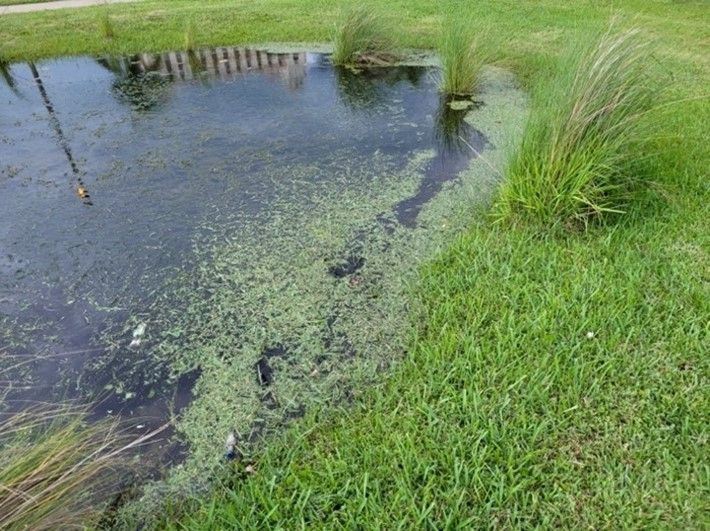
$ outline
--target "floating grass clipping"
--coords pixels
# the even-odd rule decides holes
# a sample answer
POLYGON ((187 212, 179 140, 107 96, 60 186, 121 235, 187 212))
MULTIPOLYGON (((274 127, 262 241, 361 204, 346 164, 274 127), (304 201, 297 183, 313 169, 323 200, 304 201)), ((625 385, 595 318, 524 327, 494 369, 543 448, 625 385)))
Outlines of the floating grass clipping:
POLYGON ((185 51, 194 51, 196 46, 195 41, 195 26, 193 21, 189 20, 186 26, 184 37, 184 43, 185 51))
POLYGON ((474 92, 479 81, 481 70, 488 58, 488 54, 484 45, 485 39, 483 35, 477 35, 470 20, 451 17, 444 25, 438 49, 442 64, 440 83, 440 88, 443 93, 452 96, 470 95, 474 92))
POLYGON ((86 424, 87 408, 64 404, 39 407, 13 414, 0 416, 0 529, 57 529, 80 528, 98 521, 102 512, 116 494, 128 472, 126 451, 143 443, 164 428, 133 440, 113 422, 101 422, 86 424))
POLYGON ((396 57, 392 52, 393 42, 390 37, 391 33, 382 20, 371 8, 361 5, 350 5, 343 10, 335 27, 333 38, 334 48, 332 59, 334 64, 344 66, 360 64, 367 64, 382 65, 390 63, 396 57))
POLYGON ((113 38, 115 34, 111 20, 108 10, 105 9, 100 12, 99 18, 99 24, 100 32, 103 37, 108 39, 113 38))
POLYGON ((499 219, 525 217, 549 224, 587 223, 606 214, 622 212, 628 202, 629 193, 637 180, 632 166, 641 156, 639 147, 652 136, 649 121, 644 119, 653 105, 653 90, 645 73, 644 60, 649 52, 649 45, 633 29, 617 33, 609 29, 591 48, 572 55, 553 79, 543 85, 534 96, 532 114, 525 129, 521 145, 509 162, 506 178, 495 206, 495 214, 499 219))

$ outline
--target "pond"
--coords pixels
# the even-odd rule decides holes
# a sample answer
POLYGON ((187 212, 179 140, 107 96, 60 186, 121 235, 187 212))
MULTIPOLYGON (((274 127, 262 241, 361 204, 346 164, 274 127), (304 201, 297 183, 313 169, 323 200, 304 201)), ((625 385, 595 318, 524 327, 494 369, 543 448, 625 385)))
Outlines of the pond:
POLYGON ((485 201, 498 174, 506 140, 515 136, 524 115, 525 99, 507 73, 491 69, 476 99, 452 105, 437 92, 436 68, 419 64, 352 70, 332 67, 326 54, 227 47, 187 53, 142 54, 129 57, 71 58, 2 67, 0 83, 0 376, 5 410, 35 400, 78 398, 96 403, 95 415, 132 417, 144 432, 174 418, 179 438, 191 448, 188 466, 207 467, 220 461, 226 434, 234 429, 244 450, 311 407, 351 400, 403 355, 412 322, 409 289, 419 264, 431 257, 471 220, 475 205, 485 201))

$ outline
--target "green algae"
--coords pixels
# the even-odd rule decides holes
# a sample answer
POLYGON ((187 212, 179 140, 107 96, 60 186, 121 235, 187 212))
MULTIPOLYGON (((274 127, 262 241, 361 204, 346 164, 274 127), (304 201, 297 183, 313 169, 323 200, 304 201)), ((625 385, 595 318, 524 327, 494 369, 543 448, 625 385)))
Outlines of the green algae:
POLYGON ((431 258, 476 215, 477 209, 488 201, 504 165, 507 149, 519 136, 526 112, 527 101, 508 72, 491 68, 485 71, 479 96, 485 103, 469 112, 465 119, 485 134, 490 144, 456 180, 450 182, 421 210, 416 228, 399 227, 391 211, 398 202, 415 194, 426 165, 435 154, 430 151, 415 152, 406 168, 397 168, 384 153, 367 160, 346 149, 326 170, 304 163, 293 164, 281 175, 259 175, 278 199, 268 211, 247 215, 216 207, 193 244, 195 269, 178 272, 147 314, 152 316, 147 328, 158 348, 151 350, 159 365, 170 366, 171 378, 199 366, 201 373, 192 403, 177 420, 177 429, 190 451, 185 462, 172 468, 166 479, 147 486, 143 498, 125 508, 127 514, 143 514, 162 499, 205 488, 223 464, 224 439, 232 430, 237 434, 239 451, 246 456, 257 452, 266 439, 309 409, 336 405, 356 398, 363 388, 382 379, 390 367, 403 357, 411 330, 410 288, 416 282, 418 265, 431 258), (339 278, 331 274, 334 267, 353 256, 364 259, 361 268, 339 278), (266 356, 272 375, 268 386, 262 386, 255 367, 266 356), (327 179, 317 175, 325 170, 327 179))
MULTIPOLYGON (((95 366, 84 379, 66 383, 78 389, 94 375, 114 374, 104 391, 125 399, 136 394, 149 396, 172 387, 181 375, 199 367, 201 374, 194 389, 195 399, 175 420, 178 436, 190 450, 185 462, 171 470, 166 479, 147 486, 144 498, 124 510, 146 513, 163 499, 207 487, 223 465, 224 439, 234 429, 241 453, 253 456, 270 437, 306 411, 352 401, 365 388, 380 381, 405 352, 412 325, 409 291, 416 281, 418 265, 434 256, 456 233, 461 231, 487 200, 501 170, 508 141, 517 137, 527 104, 510 75, 498 69, 488 69, 478 97, 484 104, 469 111, 466 119, 489 139, 488 147, 457 180, 448 183, 419 213, 416 228, 399 226, 392 208, 415 193, 435 152, 424 150, 413 153, 406 168, 384 152, 368 157, 346 146, 317 164, 303 156, 274 172, 272 163, 279 155, 270 150, 237 149, 223 160, 210 160, 207 172, 188 159, 171 159, 151 146, 130 162, 118 161, 98 179, 109 182, 119 174, 130 174, 137 186, 150 186, 152 171, 195 171, 194 179, 222 178, 229 186, 222 197, 209 197, 204 203, 205 217, 186 249, 187 258, 177 266, 149 272, 136 287, 134 275, 116 279, 125 289, 94 283, 79 302, 70 288, 65 303, 86 305, 88 309, 116 316, 97 342, 109 351, 86 362, 95 366), (231 201, 241 193, 252 194, 255 202, 268 195, 268 210, 235 209, 231 201), (267 358, 273 376, 269 386, 260 386, 256 366, 268 350, 280 352, 267 358), (362 267, 339 278, 331 272, 352 258, 363 258, 362 267), (232 167, 237 161, 263 167, 238 178, 232 167), (140 323, 147 324, 139 349, 127 346, 140 323), (148 307, 135 302, 138 296, 148 299, 148 307), (125 296, 118 303, 113 297, 122 290, 125 296)), ((216 127, 206 127, 195 137, 193 156, 225 135, 216 127)), ((393 114, 399 104, 392 101, 393 114)))

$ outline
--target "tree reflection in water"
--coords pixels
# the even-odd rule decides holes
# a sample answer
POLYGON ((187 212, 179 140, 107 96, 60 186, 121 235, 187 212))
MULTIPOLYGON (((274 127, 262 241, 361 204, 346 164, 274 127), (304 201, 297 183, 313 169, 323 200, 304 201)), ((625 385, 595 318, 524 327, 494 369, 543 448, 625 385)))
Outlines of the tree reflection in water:
POLYGON ((46 90, 39 71, 33 62, 29 62, 28 65, 35 83, 38 88, 41 98, 49 116, 50 123, 56 135, 61 148, 65 154, 73 175, 74 181, 74 188, 77 195, 85 205, 91 206, 92 204, 88 190, 83 180, 77 164, 68 141, 64 133, 52 103, 46 90))

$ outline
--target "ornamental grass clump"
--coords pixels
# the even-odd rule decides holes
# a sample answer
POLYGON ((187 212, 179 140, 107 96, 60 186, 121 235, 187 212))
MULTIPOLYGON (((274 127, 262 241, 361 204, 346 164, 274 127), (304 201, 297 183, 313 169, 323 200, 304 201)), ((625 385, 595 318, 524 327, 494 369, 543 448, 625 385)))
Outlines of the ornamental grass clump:
POLYGON ((101 12, 99 16, 99 27, 102 37, 109 39, 113 38, 115 36, 115 32, 113 26, 108 10, 104 8, 101 12))
POLYGON ((533 107, 519 147, 510 160, 503 185, 495 206, 495 214, 500 219, 527 218, 549 225, 581 223, 585 226, 592 220, 624 211, 634 185, 640 180, 636 163, 643 155, 642 147, 652 136, 648 114, 653 105, 653 91, 643 66, 650 48, 635 29, 618 33, 608 30, 590 48, 572 54, 557 75, 541 86, 533 98, 533 107))
POLYGON ((476 32, 470 20, 451 17, 444 25, 438 49, 442 65, 440 81, 439 80, 440 90, 445 94, 451 96, 459 96, 470 95, 475 91, 480 79, 480 74, 488 56, 484 42, 484 37, 476 32))
POLYGON ((16 413, 0 415, 0 529, 75 529, 96 525, 103 513, 130 477, 127 451, 144 443, 162 429, 134 439, 115 422, 103 421, 87 424, 88 408, 62 404, 40 406, 16 413))
POLYGON ((392 51, 393 42, 390 37, 391 33, 379 15, 366 5, 351 5, 343 10, 335 27, 333 38, 334 49, 332 58, 334 65, 345 66, 350 66, 359 64, 384 65, 395 59, 395 55, 392 51))

